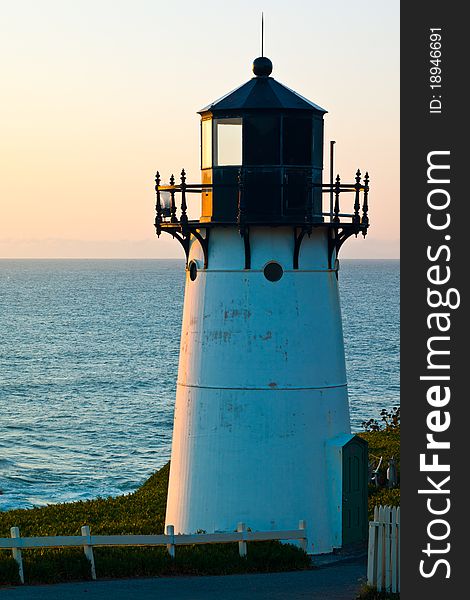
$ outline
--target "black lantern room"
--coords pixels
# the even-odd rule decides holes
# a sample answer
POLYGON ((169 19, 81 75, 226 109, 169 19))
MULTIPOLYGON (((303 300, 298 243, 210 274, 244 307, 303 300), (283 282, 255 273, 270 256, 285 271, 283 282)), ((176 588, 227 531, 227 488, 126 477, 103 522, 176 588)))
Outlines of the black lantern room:
POLYGON ((250 269, 250 230, 252 226, 276 227, 284 225, 292 227, 294 240, 293 253, 293 269, 298 269, 300 247, 305 234, 310 236, 314 228, 328 228, 328 265, 346 239, 361 232, 365 236, 369 227, 368 208, 369 177, 367 172, 362 183, 359 169, 353 183, 342 183, 339 176, 327 184, 322 183, 323 153, 323 118, 325 110, 270 77, 273 65, 267 57, 258 57, 253 64, 254 77, 237 89, 199 111, 201 118, 201 165, 202 181, 198 183, 187 183, 185 170, 181 170, 180 183, 175 183, 174 175, 169 176, 170 185, 162 185, 160 172, 155 173, 156 211, 155 225, 157 236, 166 231, 181 243, 188 259, 192 238, 200 242, 204 255, 204 268, 208 266, 210 230, 218 227, 237 226, 244 243, 246 269, 250 269), (200 219, 190 220, 187 214, 189 195, 200 195, 202 209, 200 219), (353 213, 340 210, 340 195, 344 193, 354 193, 353 213), (329 195, 329 212, 324 212, 322 194, 329 195), (362 215, 360 197, 363 192, 362 215))
POLYGON ((201 115, 201 159, 202 183, 214 186, 202 195, 202 210, 201 221, 222 222, 236 222, 239 207, 239 187, 243 187, 244 215, 246 221, 266 223, 322 221, 321 192, 323 157, 323 116, 326 111, 270 77, 273 65, 267 57, 259 57, 253 63, 254 77, 242 86, 199 111, 201 115))

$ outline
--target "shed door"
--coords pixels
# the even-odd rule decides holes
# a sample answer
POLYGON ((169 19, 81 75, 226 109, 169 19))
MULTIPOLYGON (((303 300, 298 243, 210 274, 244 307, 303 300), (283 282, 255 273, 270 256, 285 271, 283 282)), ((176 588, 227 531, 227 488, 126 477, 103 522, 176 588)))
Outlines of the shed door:
POLYGON ((368 445, 358 438, 353 438, 343 449, 343 492, 342 531, 343 545, 345 544, 365 541, 367 538, 367 503, 368 481, 368 445))

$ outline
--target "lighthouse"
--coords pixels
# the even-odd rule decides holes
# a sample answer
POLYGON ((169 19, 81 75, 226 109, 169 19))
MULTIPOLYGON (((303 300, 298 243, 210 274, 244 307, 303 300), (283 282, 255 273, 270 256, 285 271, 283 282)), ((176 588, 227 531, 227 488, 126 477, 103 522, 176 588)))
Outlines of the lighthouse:
POLYGON ((156 177, 156 234, 168 233, 182 245, 186 260, 186 279, 166 520, 179 533, 234 531, 240 520, 253 530, 278 530, 295 528, 301 519, 307 523, 308 553, 323 553, 364 538, 367 519, 367 444, 351 434, 338 282, 338 252, 348 237, 367 234, 369 178, 358 171, 346 184, 338 177, 326 184, 322 181, 325 110, 272 78, 272 62, 265 56, 254 59, 252 79, 199 111, 201 119, 201 182, 188 183, 184 169, 177 183, 172 175, 169 185, 162 185, 159 172, 156 177), (188 204, 200 200, 201 218, 191 221, 187 214, 188 204))

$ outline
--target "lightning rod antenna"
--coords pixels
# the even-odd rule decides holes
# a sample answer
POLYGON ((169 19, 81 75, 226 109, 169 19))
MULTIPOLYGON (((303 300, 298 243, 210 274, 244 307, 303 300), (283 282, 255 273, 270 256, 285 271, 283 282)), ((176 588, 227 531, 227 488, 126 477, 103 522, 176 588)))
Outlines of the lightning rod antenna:
POLYGON ((264 14, 262 11, 261 28, 261 55, 263 58, 264 54, 264 14))

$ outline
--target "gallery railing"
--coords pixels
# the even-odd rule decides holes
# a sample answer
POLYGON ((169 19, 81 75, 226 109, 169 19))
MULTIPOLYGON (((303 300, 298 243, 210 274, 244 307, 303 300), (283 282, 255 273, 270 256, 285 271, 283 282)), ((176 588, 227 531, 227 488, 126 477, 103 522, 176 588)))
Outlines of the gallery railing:
MULTIPOLYGON (((183 168, 180 178, 181 184, 175 184, 175 178, 172 174, 167 185, 161 185, 161 174, 157 171, 155 179, 156 203, 156 213, 155 224, 157 235, 164 229, 171 227, 184 229, 193 225, 200 225, 199 221, 189 221, 187 214, 187 194, 199 194, 211 192, 218 189, 227 188, 238 189, 238 207, 236 223, 241 225, 250 223, 244 199, 247 192, 247 187, 245 182, 244 171, 240 170, 237 185, 227 184, 205 184, 201 183, 193 184, 186 183, 186 174, 183 168), (178 203, 176 195, 181 195, 178 203)), ((368 212, 369 176, 367 172, 362 183, 359 169, 355 177, 355 183, 342 183, 338 174, 333 184, 316 184, 311 182, 307 182, 307 191, 317 189, 323 194, 330 194, 330 211, 321 213, 307 212, 303 215, 302 224, 316 221, 326 223, 335 226, 346 224, 342 219, 352 219, 347 224, 354 225, 365 237, 369 223, 368 212), (343 193, 354 193, 353 212, 342 212, 340 206, 343 193)), ((266 220, 265 225, 282 224, 282 216, 274 221, 266 220)), ((288 184, 279 182, 278 187, 287 188, 288 184)), ((211 226, 207 222, 204 227, 211 226)), ((257 224, 264 224, 257 220, 257 224)))
MULTIPOLYGON (((175 177, 171 175, 169 185, 162 185, 160 173, 156 173, 155 181, 156 201, 155 227, 157 236, 166 231, 180 242, 184 250, 188 262, 192 236, 200 243, 204 256, 204 269, 208 266, 210 230, 216 226, 237 225, 244 244, 245 269, 251 269, 250 227, 255 226, 292 226, 294 238, 293 268, 298 270, 300 248, 305 235, 311 236, 313 228, 320 227, 328 227, 328 260, 329 268, 333 268, 333 259, 337 256, 342 245, 348 237, 361 233, 366 236, 369 225, 369 176, 367 171, 362 181, 360 170, 356 172, 355 183, 342 183, 338 174, 334 183, 326 184, 313 184, 310 177, 306 177, 306 199, 311 191, 330 194, 330 212, 312 212, 313 203, 305 202, 304 206, 288 215, 284 215, 279 207, 278 213, 259 216, 253 210, 253 203, 247 208, 245 200, 247 189, 245 182, 245 167, 239 170, 237 184, 187 184, 186 173, 182 170, 179 184, 175 184, 175 177), (213 193, 221 188, 232 188, 236 192, 232 220, 189 220, 187 213, 187 194, 213 193), (354 193, 354 201, 351 212, 341 212, 341 194, 354 193), (177 194, 180 199, 177 203, 177 194)), ((264 194, 268 200, 273 189, 271 184, 269 188, 264 190, 264 194)), ((255 198, 263 194, 263 189, 257 184, 255 198)), ((278 188, 285 188, 286 184, 278 183, 278 188)))

